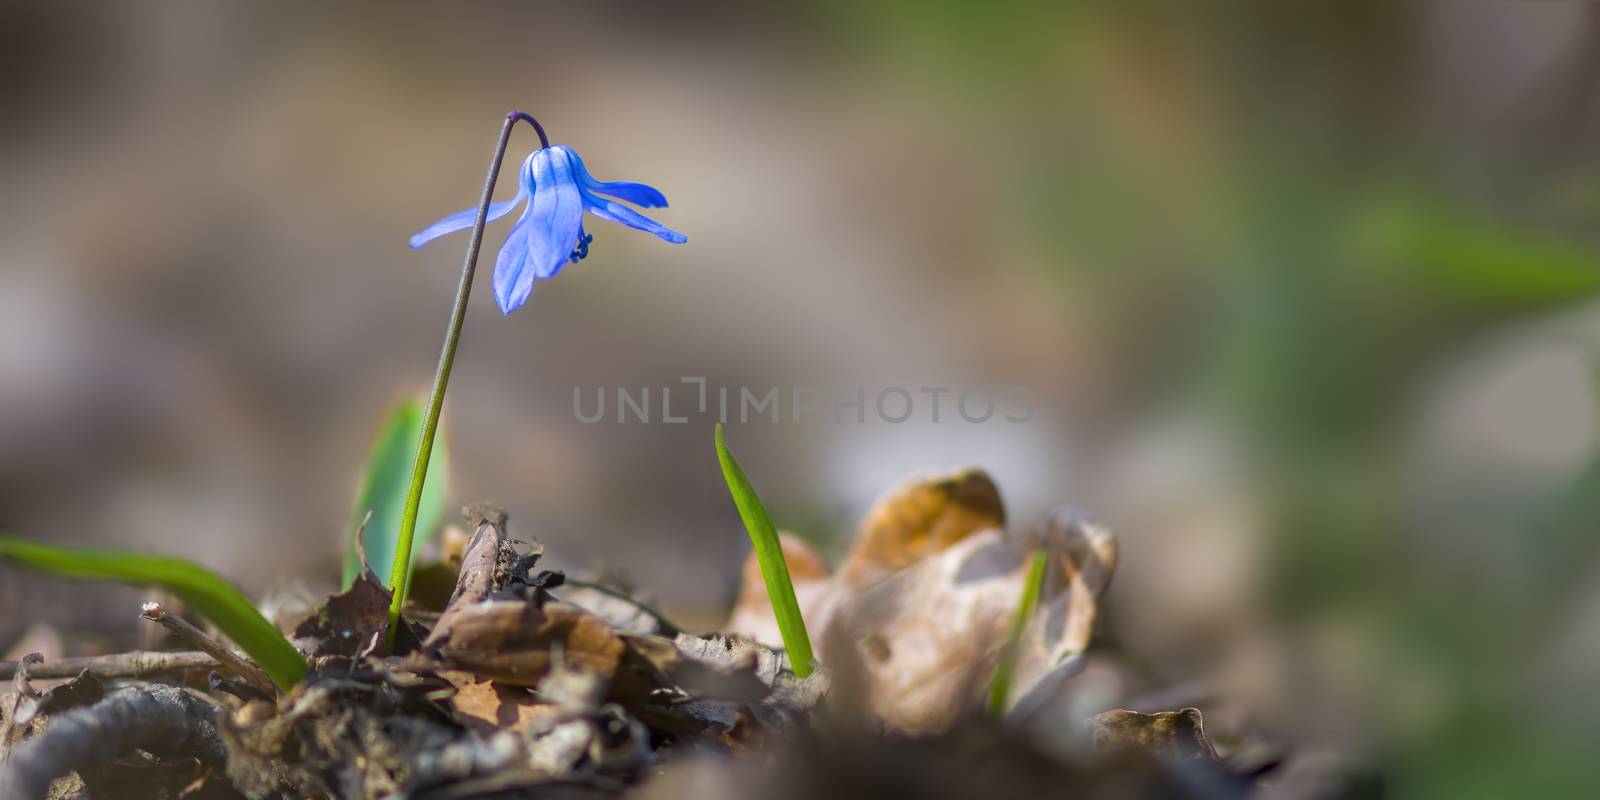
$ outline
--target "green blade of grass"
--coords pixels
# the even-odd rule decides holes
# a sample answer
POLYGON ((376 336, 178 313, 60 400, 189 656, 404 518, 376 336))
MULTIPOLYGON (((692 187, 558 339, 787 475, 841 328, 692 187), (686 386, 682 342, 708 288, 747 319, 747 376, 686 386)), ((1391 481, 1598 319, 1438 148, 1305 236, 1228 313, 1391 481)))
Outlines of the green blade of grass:
MULTIPOLYGON (((1448 292, 1494 308, 1551 306, 1590 298, 1600 291, 1600 261, 1584 242, 1514 226, 1499 220, 1477 216, 1442 203, 1425 199, 1383 206, 1365 220, 1363 242, 1386 261, 1397 262, 1425 281, 1421 287, 1430 293, 1448 292)), ((1383 279, 1392 283, 1396 277, 1385 271, 1383 279)))
POLYGON ((759 497, 726 445, 722 426, 718 424, 715 429, 715 441, 718 458, 725 480, 751 540, 785 648, 788 652, 792 668, 796 676, 803 678, 812 672, 813 654, 776 531, 759 497))
MULTIPOLYGON (((394 560, 407 493, 419 445, 424 410, 418 399, 406 399, 392 406, 368 453, 359 491, 349 523, 342 573, 342 586, 348 590, 363 570, 355 539, 367 514, 372 514, 362 535, 368 565, 373 565, 380 581, 387 587, 391 577, 387 568, 394 560)), ((414 564, 422 545, 438 526, 443 516, 447 470, 443 436, 435 441, 427 472, 418 517, 416 538, 410 557, 414 564)))
POLYGON ((114 581, 158 586, 173 593, 195 611, 211 621, 261 667, 285 691, 300 681, 307 671, 306 661, 281 632, 260 614, 240 591, 216 574, 190 561, 105 550, 66 550, 32 543, 15 537, 0 535, 0 561, 9 560, 28 568, 71 578, 114 581))
POLYGON ((989 688, 987 710, 990 716, 997 718, 1004 714, 1009 699, 1010 687, 1016 665, 1020 641, 1027 624, 1038 602, 1048 565, 1047 552, 1041 549, 1034 552, 1030 563, 1017 609, 1013 617, 1009 638, 992 678, 989 688))

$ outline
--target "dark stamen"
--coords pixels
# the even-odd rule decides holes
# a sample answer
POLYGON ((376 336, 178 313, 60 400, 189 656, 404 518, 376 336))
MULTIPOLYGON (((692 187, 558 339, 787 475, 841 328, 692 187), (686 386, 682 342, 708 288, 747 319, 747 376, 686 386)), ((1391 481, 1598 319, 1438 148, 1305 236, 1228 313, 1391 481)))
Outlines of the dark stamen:
POLYGON ((571 263, 576 263, 588 256, 590 243, 593 241, 593 234, 581 233, 574 250, 569 257, 571 263))

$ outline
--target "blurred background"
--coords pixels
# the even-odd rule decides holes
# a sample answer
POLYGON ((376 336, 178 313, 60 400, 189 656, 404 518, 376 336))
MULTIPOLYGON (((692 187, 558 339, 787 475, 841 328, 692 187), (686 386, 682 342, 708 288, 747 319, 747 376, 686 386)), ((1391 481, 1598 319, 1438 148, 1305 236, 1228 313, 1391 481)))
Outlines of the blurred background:
MULTIPOLYGON (((1600 179, 1600 7, 1580 0, 1427 2, 820 3, 791 8, 732 3, 384 5, 10 2, 0 18, 0 527, 38 540, 188 555, 256 592, 333 586, 361 463, 386 407, 430 381, 466 237, 408 250, 411 232, 474 201, 501 117, 511 107, 533 112, 601 178, 651 182, 673 201, 653 216, 690 237, 683 248, 598 222, 590 259, 537 287, 528 307, 502 318, 480 278, 446 408, 452 502, 492 500, 509 508, 514 533, 545 541, 548 566, 608 573, 655 595, 669 614, 711 628, 727 610, 748 544, 714 462, 710 416, 675 425, 578 421, 572 392, 674 386, 686 375, 727 387, 1028 387, 1035 416, 1025 424, 918 415, 905 424, 831 420, 733 425, 728 437, 779 522, 839 557, 871 499, 916 469, 979 464, 997 477, 1016 527, 1071 502, 1119 532, 1123 555, 1082 692, 1087 713, 1145 691, 1198 697, 1209 726, 1247 728, 1280 745, 1322 752, 1399 796, 1525 796, 1599 789, 1591 751, 1600 720, 1600 454, 1596 448, 1600 179)), ((128 635, 136 614, 129 591, 57 582, 0 571, 0 648, 37 622, 92 637, 128 635)), ((535 146, 519 129, 508 164, 535 146)))

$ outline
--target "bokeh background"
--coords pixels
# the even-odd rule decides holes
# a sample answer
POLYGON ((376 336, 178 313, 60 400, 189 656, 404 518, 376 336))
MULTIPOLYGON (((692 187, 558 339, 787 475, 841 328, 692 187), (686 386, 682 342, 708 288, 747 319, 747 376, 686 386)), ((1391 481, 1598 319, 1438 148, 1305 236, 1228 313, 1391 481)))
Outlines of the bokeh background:
MULTIPOLYGON (((683 375, 730 387, 1026 386, 1035 392, 1030 423, 911 422, 735 424, 729 439, 781 523, 839 555, 871 498, 916 469, 976 463, 996 475, 1017 526, 1065 502, 1107 521, 1124 545, 1095 659, 1082 679, 1085 711, 1147 690, 1197 698, 1210 723, 1316 753, 1399 796, 1485 797, 1592 792, 1594 732, 1600 729, 1600 466, 1596 446, 1600 15, 1589 1, 1273 2, 680 4, 298 4, 10 2, 0 18, 0 527, 44 541, 187 554, 257 592, 334 583, 359 467, 387 405, 428 385, 465 237, 408 250, 412 231, 474 201, 501 116, 513 106, 535 113, 602 178, 649 181, 673 200, 657 217, 690 237, 683 248, 598 222, 592 254, 503 318, 480 280, 446 409, 453 501, 494 500, 511 510, 514 532, 545 541, 551 566, 608 573, 649 591, 669 613, 711 627, 731 602, 747 543, 713 460, 709 417, 682 424, 580 424, 572 389, 675 386, 683 375)), ((37 622, 68 631, 74 647, 129 634, 136 613, 126 590, 61 583, 0 571, 0 648, 37 622)))

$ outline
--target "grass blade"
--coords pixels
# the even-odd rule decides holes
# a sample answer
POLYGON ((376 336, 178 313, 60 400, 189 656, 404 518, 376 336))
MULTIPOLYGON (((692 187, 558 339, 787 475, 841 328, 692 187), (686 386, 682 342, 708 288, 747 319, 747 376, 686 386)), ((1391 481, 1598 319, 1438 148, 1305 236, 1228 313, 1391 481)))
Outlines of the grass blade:
POLYGON ((725 480, 752 542, 778 626, 795 675, 803 678, 810 674, 814 657, 776 531, 758 495, 726 446, 721 424, 715 427, 715 441, 718 458, 725 480))
MULTIPOLYGON (((1435 202, 1422 201, 1397 205, 1374 216, 1368 242, 1376 248, 1375 252, 1406 266, 1427 281, 1422 287, 1431 294, 1450 292, 1492 308, 1541 307, 1561 304, 1593 297, 1600 289, 1600 261, 1586 243, 1514 227, 1493 219, 1481 218, 1435 202)), ((1395 277, 1385 272, 1384 279, 1393 283, 1395 277)))
POLYGON ((991 717, 998 718, 1004 714, 1009 699, 1010 687, 1015 669, 1022 635, 1039 599, 1048 564, 1047 552, 1041 548, 1033 553, 1017 609, 1013 618, 1008 642, 997 665, 989 687, 987 710, 991 717))
MULTIPOLYGON (((386 587, 391 577, 389 567, 394 560, 406 497, 419 444, 424 411, 418 399, 406 399, 392 406, 370 449, 362 475, 361 486, 349 523, 342 573, 342 586, 349 589, 362 570, 355 539, 367 514, 372 514, 363 534, 366 559, 386 587)), ((418 517, 416 540, 410 557, 414 563, 422 545, 440 524, 444 509, 447 468, 442 435, 435 442, 429 463, 418 517)))
POLYGON ((12 561, 24 567, 71 578, 114 581, 158 586, 169 591, 213 623, 259 665, 285 691, 300 681, 308 669, 304 658, 278 629, 262 616, 237 588, 211 571, 189 561, 106 550, 66 550, 37 544, 13 537, 0 535, 0 561, 12 561))

